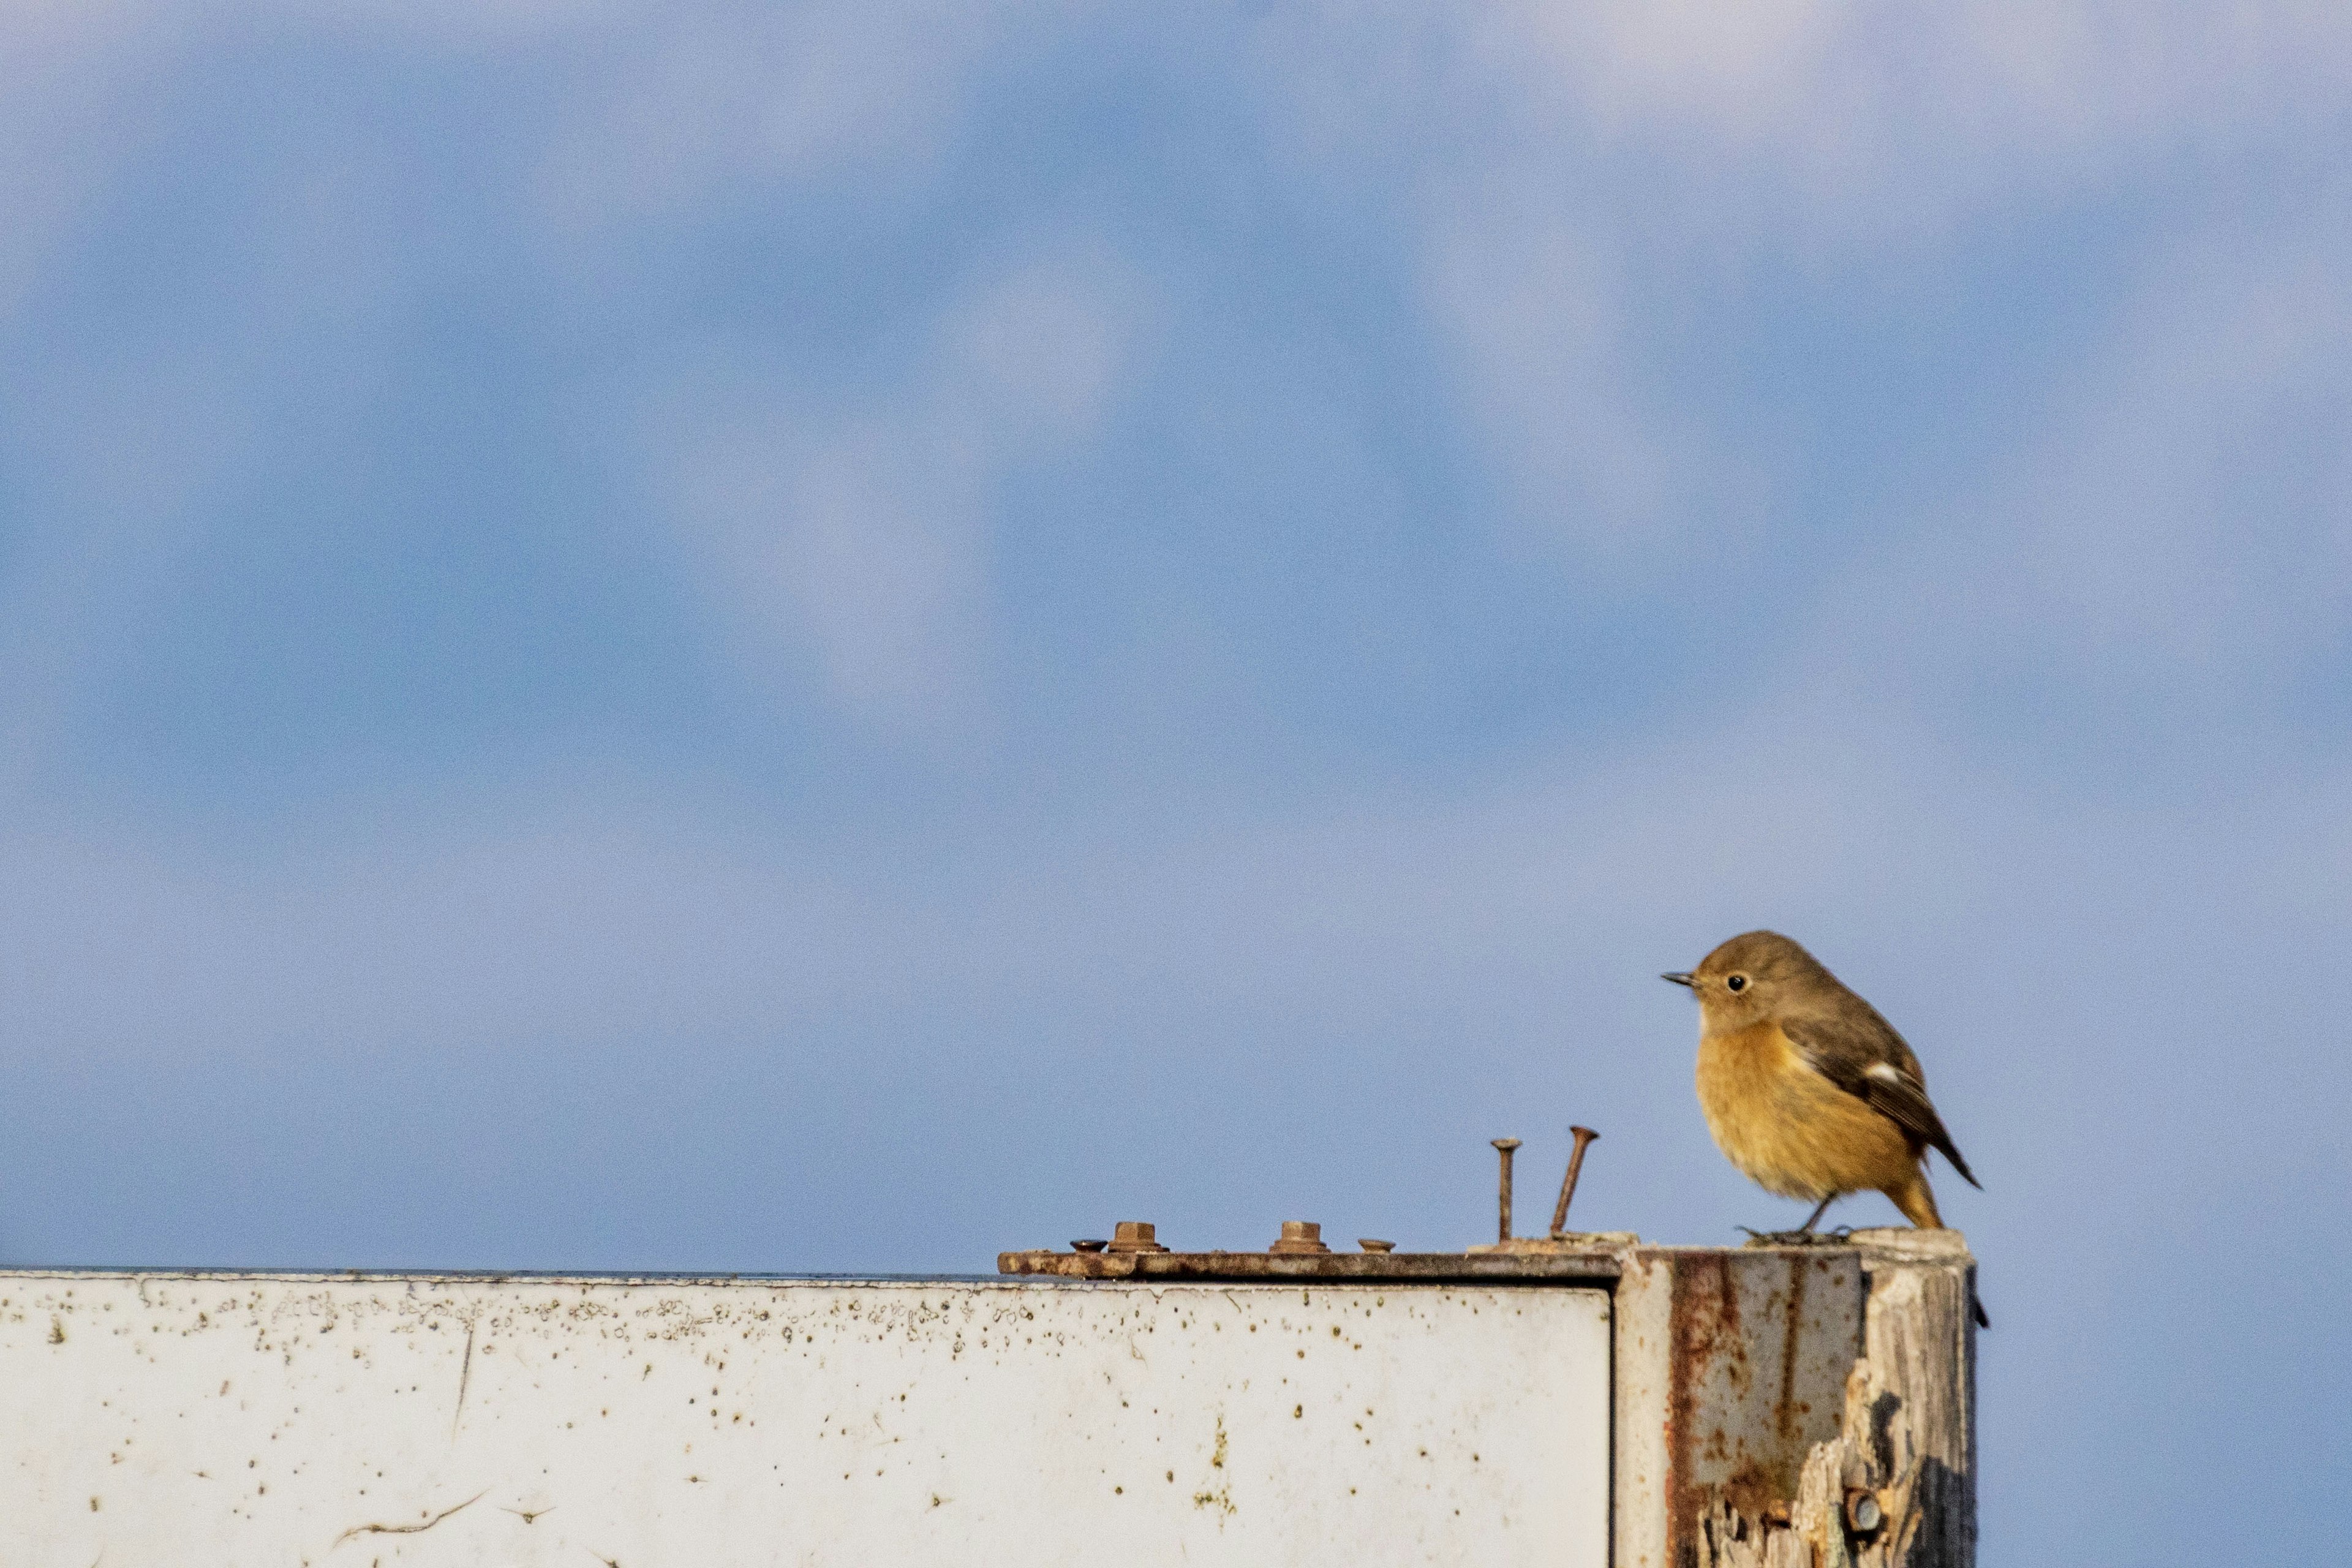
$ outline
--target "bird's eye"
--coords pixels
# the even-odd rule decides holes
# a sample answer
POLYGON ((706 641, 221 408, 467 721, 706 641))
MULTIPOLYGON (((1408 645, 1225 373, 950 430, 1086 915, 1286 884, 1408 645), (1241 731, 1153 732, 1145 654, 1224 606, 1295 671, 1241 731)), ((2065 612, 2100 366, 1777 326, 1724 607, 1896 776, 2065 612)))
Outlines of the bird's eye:
POLYGON ((1747 977, 1740 974, 1733 974, 1727 979, 1726 984, 1728 990, 1734 993, 1743 991, 1748 983, 1747 977))

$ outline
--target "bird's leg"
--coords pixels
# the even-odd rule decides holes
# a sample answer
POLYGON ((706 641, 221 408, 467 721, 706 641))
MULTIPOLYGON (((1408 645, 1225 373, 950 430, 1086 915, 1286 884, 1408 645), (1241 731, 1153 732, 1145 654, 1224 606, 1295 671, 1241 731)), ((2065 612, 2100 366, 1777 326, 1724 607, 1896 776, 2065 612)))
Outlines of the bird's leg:
POLYGON ((1814 1228, 1831 1205, 1842 1194, 1833 1193, 1823 1199, 1797 1230, 1760 1232, 1742 1226, 1750 1238, 1749 1246, 1769 1247, 1773 1246, 1796 1247, 1818 1244, 1834 1244, 1844 1239, 1844 1229, 1826 1236, 1816 1233, 1814 1228))

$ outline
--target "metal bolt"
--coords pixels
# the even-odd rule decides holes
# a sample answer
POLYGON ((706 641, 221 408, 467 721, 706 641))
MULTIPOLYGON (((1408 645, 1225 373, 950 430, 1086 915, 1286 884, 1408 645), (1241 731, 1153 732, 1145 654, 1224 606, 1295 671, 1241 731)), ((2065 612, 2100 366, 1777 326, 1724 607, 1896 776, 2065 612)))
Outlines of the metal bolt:
POLYGON ((1847 1523, 1855 1533, 1864 1535, 1876 1531, 1885 1521, 1884 1509, 1876 1494, 1869 1489, 1855 1488, 1845 1492, 1844 1510, 1847 1523))
POLYGON ((1103 1252, 1108 1245, 1107 1240, 1100 1238, 1074 1240, 1071 1245, 1075 1252, 1085 1254, 1103 1252))
POLYGON ((1277 1255, 1318 1254, 1329 1253, 1330 1247, 1321 1240, 1319 1222, 1285 1221, 1281 1223, 1280 1237, 1267 1250, 1277 1255))
POLYGON ((1169 1248, 1156 1242, 1155 1226, 1149 1222, 1119 1221, 1116 1225, 1114 1237, 1107 1250, 1115 1254, 1167 1252, 1169 1248))
POLYGON ((1566 1219, 1579 1178, 1581 1165, 1590 1143, 1600 1136, 1596 1131, 1581 1126, 1571 1126, 1570 1131, 1575 1140, 1574 1147, 1552 1218, 1549 1234, 1554 1239, 1564 1236, 1566 1219))
POLYGON ((1500 1155, 1498 1242, 1507 1243, 1512 1239, 1513 1173, 1514 1152, 1521 1146, 1521 1141, 1515 1138, 1503 1138, 1490 1141, 1500 1155))

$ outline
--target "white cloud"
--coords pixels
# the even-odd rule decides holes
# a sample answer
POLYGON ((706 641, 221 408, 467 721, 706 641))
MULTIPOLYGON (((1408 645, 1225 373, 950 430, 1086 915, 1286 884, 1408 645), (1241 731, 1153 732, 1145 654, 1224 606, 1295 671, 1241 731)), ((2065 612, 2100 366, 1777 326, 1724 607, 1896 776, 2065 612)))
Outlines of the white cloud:
MULTIPOLYGON (((531 1049, 549 1040, 652 1051, 664 1040, 785 1039, 821 1054, 877 1026, 929 1045, 1013 1021, 1041 1042, 1141 1038, 1189 1063, 1233 1065, 1266 1040, 1356 1038, 1384 1057, 1419 1034, 1401 1019, 1440 1017, 1465 1061, 1532 1088, 1556 1070, 1535 1047, 1558 1038, 1589 1058, 1615 1038, 1659 1038, 1646 978, 1748 925, 1782 924, 1884 986, 1880 998, 1937 1039, 1972 1025, 1991 1034, 1943 1058, 1954 1103, 1998 1104, 2003 1076, 2030 1069, 2086 1073, 2129 1047, 2134 1017, 2168 1015, 2200 1026, 2263 982, 2252 969, 2200 974, 2192 991, 2164 992, 2180 931, 2203 931, 2235 965, 2269 942, 2319 952, 2347 935, 2337 891, 2352 869, 2340 772, 2275 782, 2220 821, 2196 805, 2123 811, 2096 797, 2016 796, 1894 711, 1788 689, 1760 700, 1736 738, 1703 733, 1635 744, 1447 797, 1328 796, 1299 812, 1203 821, 1129 842, 1111 834, 962 847, 957 877, 898 877, 845 845, 796 844, 683 794, 621 802, 541 789, 510 799, 436 800, 234 850, 123 825, 16 820, 0 844, 12 875, 0 892, 0 1008, 10 1047, 110 1061, 294 1047, 531 1049), (2056 1054, 2018 1029, 2037 1006, 2079 1032, 2056 1054), (2104 997, 2046 991, 2050 973, 2096 971, 2104 997)), ((1051 1079, 1070 1047, 1045 1043, 997 1066, 1015 1084, 1051 1079)), ((2241 1066, 2292 1058, 2302 1075, 2323 1071, 2273 1033, 2242 1045, 2241 1066)), ((1683 1102, 1623 1114, 1679 1123, 1683 1102)), ((1427 1071, 1388 1063, 1391 1085, 1427 1071)))
POLYGON ((2067 641, 2095 647, 2127 647, 2184 664, 2250 658, 2265 666, 2281 645, 2342 631, 2352 599, 2352 246, 2327 252, 2237 257, 2222 277, 2168 278, 2141 301, 2120 354, 2076 395, 2063 436, 2042 459, 2038 496, 2018 497, 2041 620, 2067 641), (2284 494, 2266 482, 2281 471, 2292 476, 2284 494))
POLYGON ((1860 650, 1879 649, 1872 678, 1932 690, 2021 668, 2110 694, 2154 694, 2246 718, 2274 706, 2295 674, 2338 657, 2352 630, 2352 232, 2299 216, 2289 225, 2200 242, 2150 268, 2097 353, 2044 394, 2024 446, 1985 475, 1981 489, 1904 527, 1833 581, 1816 621, 1834 635, 1814 650, 1821 666, 1856 666, 1860 650))
MULTIPOLYGON (((670 218, 751 182, 898 176, 922 169, 960 121, 968 81, 1015 29, 1015 13, 993 0, 872 5, 847 0, 815 0, 795 5, 663 10, 610 39, 580 80, 547 164, 545 205, 567 226, 670 218)), ((1020 28, 1042 26, 1051 18, 1022 15, 1020 28)))
POLYGON ((183 19, 168 6, 130 0, 34 0, 0 6, 0 324, 16 313, 58 248, 89 215, 118 166, 153 133, 152 103, 141 94, 184 36, 183 19))
POLYGON ((0 321, 13 312, 128 156, 151 141, 175 95, 157 89, 203 42, 259 27, 291 44, 333 33, 429 52, 535 51, 534 67, 562 79, 561 109, 540 132, 541 188, 530 197, 563 235, 648 218, 671 221, 749 182, 880 176, 919 170, 960 122, 968 81, 1008 39, 1058 19, 989 3, 866 5, 827 0, 777 6, 727 3, 668 7, 634 0, 25 0, 0 8, 0 321))
POLYGON ((1605 238, 1559 220, 1530 227, 1465 216, 1433 234, 1423 292, 1450 357, 1456 392, 1532 537, 1571 543, 1582 562, 1625 565, 1637 549, 1687 529, 1702 510, 1716 532, 1726 523, 1727 458, 1703 451, 1703 440, 1657 412, 1642 409, 1634 389, 1640 346, 1630 341, 1623 300, 1628 288, 1605 238))
POLYGON ((1769 225, 1826 224, 1847 234, 1946 223, 1984 204, 2107 176, 2127 160, 2198 145, 2209 153, 2244 133, 2263 134, 2340 112, 2352 75, 2352 14, 2328 4, 2259 7, 2120 4, 2101 0, 2027 9, 1987 0, 1918 11, 1805 2, 1729 14, 1706 5, 1612 0, 1590 6, 1516 5, 1469 21, 1482 58, 1517 79, 1531 112, 1562 136, 1664 152, 1712 203, 1732 194, 1709 176, 1733 176, 1752 185, 1739 216, 1769 225))
MULTIPOLYGON (((979 721, 990 633, 988 520, 1007 474, 1080 447, 1112 399, 1146 308, 1133 270, 1097 243, 1031 234, 1026 259, 982 264, 932 329, 922 362, 880 395, 804 409, 769 387, 715 398, 680 469, 698 573, 757 666, 799 671, 881 733, 933 735, 979 721)), ((706 7, 679 14, 633 5, 521 0, 484 9, 318 6, 302 0, 254 0, 240 8, 161 4, 17 8, 0 16, 0 317, 58 257, 147 121, 129 89, 213 28, 263 16, 429 48, 560 43, 572 65, 586 59, 579 119, 543 130, 604 216, 702 209, 733 178, 813 177, 920 159, 958 116, 958 83, 1002 28, 984 7, 706 7)), ((38 402, 9 431, 20 473, 37 477, 47 501, 14 546, 0 651, 23 676, 0 699, 0 775, 48 744, 66 687, 101 679, 110 649, 192 541, 194 505, 220 477, 253 457, 255 405, 288 374, 316 374, 322 332, 343 332, 323 396, 370 384, 373 314, 414 288, 417 247, 373 224, 390 207, 293 202, 260 234, 226 311, 124 348, 110 363, 88 348, 41 376, 38 402)), ((343 180, 396 184, 404 174, 365 143, 336 160, 343 180)), ((568 236, 563 273, 605 240, 568 236)))
POLYGON ((1328 7, 1282 14, 1260 26, 1251 69, 1279 152, 1307 179, 1381 194, 1422 260, 1423 299, 1471 428, 1491 455, 1523 529, 1551 533, 1585 564, 1751 514, 1763 475, 1745 431, 1721 427, 1643 383, 1674 342, 1677 288, 1720 293, 1761 258, 1850 267, 1948 245, 1968 225, 2046 208, 2184 153, 2212 161, 2266 143, 2290 153, 2352 109, 2352 12, 2335 5, 2253 8, 2086 3, 2027 10, 1979 2, 1919 11, 1800 3, 1743 9, 1609 0, 1593 5, 1516 5, 1445 13, 1328 7))
POLYGON ((706 423, 682 437, 673 464, 679 517, 698 574, 757 665, 808 672, 842 710, 883 735, 935 740, 983 723, 991 647, 992 519, 1010 501, 1002 486, 1021 466, 1062 458, 1085 447, 1118 394, 1150 316, 1147 292, 1125 261, 1096 244, 1047 241, 1029 261, 974 282, 942 315, 917 367, 881 397, 848 409, 778 407, 776 395, 738 387, 693 395, 706 423))
POLYGON ((479 48, 524 45, 553 36, 625 25, 657 14, 662 8, 649 0, 244 0, 248 12, 276 18, 292 18, 312 26, 395 40, 433 48, 479 48))

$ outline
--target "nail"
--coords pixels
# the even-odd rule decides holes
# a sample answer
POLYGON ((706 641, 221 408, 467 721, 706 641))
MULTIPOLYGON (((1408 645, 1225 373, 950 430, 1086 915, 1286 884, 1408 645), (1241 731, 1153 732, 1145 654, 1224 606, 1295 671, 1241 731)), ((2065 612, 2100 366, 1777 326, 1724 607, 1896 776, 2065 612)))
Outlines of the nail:
POLYGON ((1503 1138, 1490 1141, 1500 1155, 1499 1220, 1498 1241, 1507 1243, 1512 1239, 1513 1165, 1514 1152, 1521 1146, 1521 1141, 1515 1138, 1503 1138))
POLYGON ((1572 1126, 1570 1130, 1576 1142, 1552 1218, 1549 1234, 1554 1239, 1564 1236, 1565 1224, 1588 1146, 1600 1136, 1596 1131, 1580 1126, 1572 1126))
POLYGON ((1847 1521, 1852 1530, 1858 1534, 1867 1534, 1876 1531, 1884 1521, 1884 1510, 1876 1495, 1871 1490, 1856 1488, 1846 1490, 1844 1510, 1847 1521))

